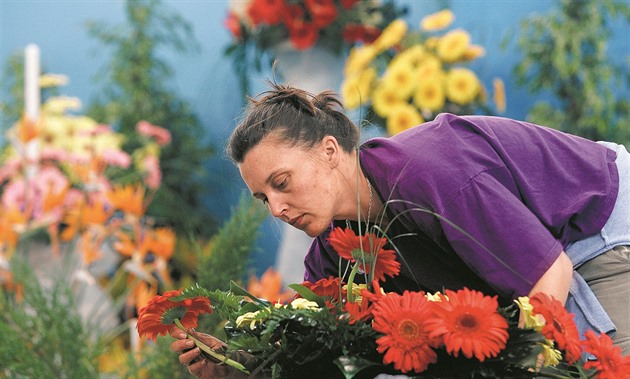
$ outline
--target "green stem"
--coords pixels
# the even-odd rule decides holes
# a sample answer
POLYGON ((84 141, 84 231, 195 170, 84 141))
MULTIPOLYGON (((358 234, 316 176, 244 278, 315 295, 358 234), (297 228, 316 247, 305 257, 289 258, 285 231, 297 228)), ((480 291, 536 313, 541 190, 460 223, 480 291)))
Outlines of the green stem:
POLYGON ((234 368, 246 374, 249 374, 249 371, 240 363, 212 350, 212 349, 202 342, 190 334, 187 330, 181 323, 179 319, 175 318, 174 321, 179 328, 186 333, 187 337, 195 342, 196 346, 209 355, 213 358, 234 368))
POLYGON ((353 289, 354 279, 358 271, 359 267, 359 262, 357 261, 353 267, 348 280, 348 288, 347 292, 348 302, 349 302, 353 303, 354 301, 353 289))

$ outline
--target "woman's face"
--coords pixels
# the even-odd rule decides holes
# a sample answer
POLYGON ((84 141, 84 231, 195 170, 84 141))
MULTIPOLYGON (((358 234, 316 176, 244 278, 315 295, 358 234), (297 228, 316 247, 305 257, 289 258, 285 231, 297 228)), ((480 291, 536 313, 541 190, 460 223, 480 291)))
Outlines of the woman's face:
POLYGON ((272 134, 266 137, 246 154, 243 161, 239 166, 240 173, 253 196, 266 203, 271 213, 276 217, 303 231, 309 236, 314 237, 322 233, 329 225, 335 215, 335 203, 338 196, 334 190, 336 181, 334 171, 339 150, 331 149, 326 139, 312 148, 292 146, 282 142, 272 134))

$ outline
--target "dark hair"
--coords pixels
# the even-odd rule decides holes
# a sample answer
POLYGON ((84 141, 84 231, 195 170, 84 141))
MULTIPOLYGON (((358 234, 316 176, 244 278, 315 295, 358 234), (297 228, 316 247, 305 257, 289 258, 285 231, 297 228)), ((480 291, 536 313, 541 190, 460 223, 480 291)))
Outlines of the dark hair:
POLYGON ((277 131, 281 139, 291 144, 309 147, 313 147, 327 135, 334 136, 343 150, 350 153, 358 145, 359 133, 356 127, 343 112, 343 105, 334 92, 326 91, 313 95, 303 90, 270 82, 272 89, 262 93, 257 97, 248 99, 248 105, 243 118, 230 135, 227 148, 227 154, 235 163, 242 163, 247 152, 254 147, 266 136, 272 132, 277 131))

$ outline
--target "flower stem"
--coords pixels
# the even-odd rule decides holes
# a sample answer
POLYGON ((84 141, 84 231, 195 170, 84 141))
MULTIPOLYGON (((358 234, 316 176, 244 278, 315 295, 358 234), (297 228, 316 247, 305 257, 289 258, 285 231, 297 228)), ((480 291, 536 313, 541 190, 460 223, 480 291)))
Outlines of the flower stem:
POLYGON ((353 289, 354 279, 358 271, 359 267, 359 262, 356 262, 352 269, 351 273, 349 274, 348 285, 347 296, 348 302, 354 303, 354 298, 353 289))
POLYGON ((234 368, 244 373, 249 374, 249 371, 242 364, 223 355, 213 350, 205 344, 190 334, 187 330, 181 323, 179 319, 175 318, 174 321, 177 326, 183 331, 184 331, 189 339, 193 340, 198 347, 204 352, 213 358, 234 368))

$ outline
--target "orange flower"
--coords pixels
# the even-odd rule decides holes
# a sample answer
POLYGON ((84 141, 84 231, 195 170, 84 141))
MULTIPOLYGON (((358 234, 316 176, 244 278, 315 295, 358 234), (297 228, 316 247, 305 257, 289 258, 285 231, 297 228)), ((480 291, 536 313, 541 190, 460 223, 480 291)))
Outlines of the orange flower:
POLYGON ((166 260, 170 259, 174 250, 176 239, 175 233, 169 228, 164 227, 162 228, 157 228, 147 234, 144 242, 147 250, 151 251, 153 254, 166 260))
POLYGON ((247 291, 256 297, 265 299, 273 302, 276 301, 279 303, 285 303, 295 296, 294 292, 290 291, 282 291, 282 275, 272 268, 268 268, 259 280, 253 274, 250 278, 247 291))
POLYGON ((399 274, 400 270, 400 263, 396 259, 396 255, 394 250, 387 250, 383 249, 387 241, 386 238, 377 238, 375 234, 369 233, 362 237, 357 236, 352 229, 347 228, 343 229, 337 226, 330 234, 329 241, 339 256, 352 262, 360 262, 360 268, 369 273, 373 265, 375 265, 374 276, 374 280, 385 281, 385 274, 392 277, 399 274))
POLYGON ((322 28, 330 24, 334 21, 337 16, 337 10, 333 1, 334 0, 305 0, 305 4, 311 15, 313 21, 316 26, 322 28))
POLYGON ((140 336, 145 336, 149 339, 154 340, 159 336, 168 334, 169 330, 175 322, 175 319, 179 319, 185 328, 193 328, 197 326, 198 316, 204 313, 210 314, 212 311, 210 300, 204 297, 198 297, 175 302, 169 299, 180 295, 181 290, 166 291, 163 295, 158 295, 153 297, 146 306, 140 309, 138 318, 137 327, 140 336))
POLYGON ((117 186, 115 187, 107 193, 107 197, 114 207, 126 213, 139 217, 144 214, 144 188, 140 186, 135 186, 128 185, 124 186, 117 186))
POLYGON ((456 292, 449 290, 444 291, 446 295, 440 302, 431 302, 435 316, 426 322, 427 326, 431 331, 429 336, 440 338, 443 342, 448 353, 457 357, 460 351, 468 358, 476 357, 481 362, 490 357, 494 357, 505 348, 508 337, 508 324, 504 317, 497 312, 498 306, 497 297, 486 296, 481 292, 465 288, 456 292))
POLYGON ((373 311, 374 318, 373 329, 385 335, 376 340, 378 353, 385 353, 382 361, 386 364, 393 363, 395 368, 405 373, 412 371, 421 372, 427 369, 428 365, 437 361, 437 356, 434 350, 435 341, 429 337, 429 332, 426 328, 425 321, 432 315, 428 301, 422 292, 412 292, 406 291, 401 295, 394 293, 388 294, 377 303, 373 311))
POLYGON ((587 330, 585 334, 586 339, 582 343, 586 350, 595 356, 598 360, 588 360, 584 366, 586 369, 595 368, 598 372, 596 379, 630 379, 630 356, 622 356, 622 351, 620 347, 613 345, 612 340, 607 334, 603 333, 599 336, 591 330, 587 330))
POLYGON ((565 351, 565 357, 570 365, 574 363, 580 358, 581 353, 581 349, 578 329, 573 319, 573 315, 566 310, 560 301, 551 297, 544 293, 537 293, 530 298, 530 303, 533 307, 532 314, 539 314, 543 316, 545 320, 545 324, 541 331, 546 338, 556 342, 558 349, 565 351))

